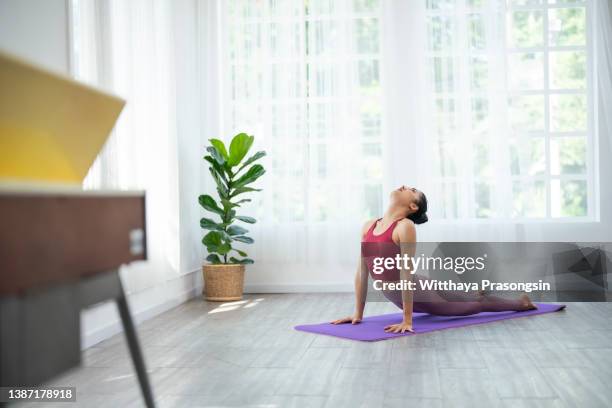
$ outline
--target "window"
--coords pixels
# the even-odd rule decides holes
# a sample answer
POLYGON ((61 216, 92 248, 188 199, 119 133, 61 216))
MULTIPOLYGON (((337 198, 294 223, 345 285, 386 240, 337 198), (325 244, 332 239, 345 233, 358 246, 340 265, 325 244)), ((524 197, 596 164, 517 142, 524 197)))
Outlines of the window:
MULTIPOLYGON (((425 145, 430 179, 421 186, 430 198, 432 219, 550 219, 591 217, 595 214, 592 117, 590 113, 593 86, 590 73, 589 4, 587 0, 421 0, 425 36, 399 40, 423 42, 415 47, 424 50, 424 77, 418 79, 426 88, 424 93, 414 95, 425 108, 425 145)), ((382 67, 384 63, 382 30, 381 7, 391 4, 373 0, 244 0, 221 3, 222 24, 224 134, 245 130, 256 134, 270 156, 264 206, 273 209, 274 221, 322 221, 340 216, 337 202, 344 201, 358 208, 357 218, 373 217, 382 213, 383 143, 392 150, 395 142, 382 133, 382 67)), ((405 160, 387 149, 385 163, 405 160)), ((396 85, 383 81, 388 88, 396 85)))
POLYGON ((592 98, 588 20, 589 1, 566 0, 424 0, 426 9, 426 57, 431 127, 428 131, 433 158, 434 193, 441 204, 436 215, 443 218, 536 218, 589 217, 594 215, 594 194, 593 137, 590 109, 592 98))
POLYGON ((337 219, 353 208, 357 208, 356 220, 381 214, 382 180, 380 56, 379 2, 375 0, 244 0, 240 1, 221 2, 223 55, 222 70, 224 76, 224 126, 226 134, 242 131, 253 133, 268 153, 268 174, 262 197, 268 215, 275 222, 323 221, 331 217, 337 219), (346 201, 346 206, 337 205, 346 201))

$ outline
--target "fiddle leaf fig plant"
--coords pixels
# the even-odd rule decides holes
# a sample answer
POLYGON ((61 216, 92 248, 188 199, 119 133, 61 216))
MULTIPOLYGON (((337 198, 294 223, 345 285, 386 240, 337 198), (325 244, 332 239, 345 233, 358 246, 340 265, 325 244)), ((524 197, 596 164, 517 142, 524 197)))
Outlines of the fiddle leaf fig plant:
POLYGON ((205 217, 200 220, 200 226, 209 231, 201 240, 209 254, 206 259, 213 264, 249 264, 253 262, 244 251, 234 248, 235 243, 251 244, 255 241, 247 235, 248 230, 242 226, 235 224, 236 220, 247 224, 254 224, 257 220, 250 216, 237 213, 241 205, 252 200, 243 197, 244 194, 262 190, 249 186, 265 173, 264 167, 259 164, 252 164, 266 155, 265 151, 259 151, 245 160, 254 140, 254 136, 249 136, 243 132, 233 137, 228 150, 220 139, 210 139, 211 145, 206 148, 208 154, 203 157, 208 163, 210 173, 215 183, 218 196, 217 200, 209 195, 199 195, 199 204, 211 214, 212 218, 205 217))

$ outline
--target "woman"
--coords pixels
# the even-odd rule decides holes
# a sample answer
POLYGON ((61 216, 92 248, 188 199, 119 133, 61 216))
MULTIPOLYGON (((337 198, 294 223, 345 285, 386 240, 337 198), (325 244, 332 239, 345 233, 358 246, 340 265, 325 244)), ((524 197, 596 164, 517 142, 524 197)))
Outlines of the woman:
MULTIPOLYGON (((385 327, 385 331, 395 333, 413 332, 412 323, 412 312, 418 312, 444 316, 460 316, 476 314, 482 312, 521 311, 535 309, 528 296, 524 295, 516 300, 509 300, 484 294, 483 292, 466 293, 421 289, 417 281, 414 290, 403 290, 383 291, 384 296, 403 310, 403 322, 385 327)), ((427 200, 425 194, 417 189, 402 186, 392 192, 389 206, 382 219, 368 221, 362 228, 362 243, 395 244, 398 248, 402 243, 402 252, 406 252, 405 247, 412 248, 407 250, 409 257, 414 256, 414 249, 416 241, 416 233, 415 224, 427 223, 427 200)), ((356 324, 362 321, 366 298, 368 281, 368 273, 366 263, 361 256, 355 279, 356 307, 354 315, 333 321, 333 324, 351 323, 356 324)), ((416 274, 412 275, 405 269, 398 272, 402 280, 427 280, 427 278, 416 274)), ((380 275, 374 278, 380 279, 380 275)))

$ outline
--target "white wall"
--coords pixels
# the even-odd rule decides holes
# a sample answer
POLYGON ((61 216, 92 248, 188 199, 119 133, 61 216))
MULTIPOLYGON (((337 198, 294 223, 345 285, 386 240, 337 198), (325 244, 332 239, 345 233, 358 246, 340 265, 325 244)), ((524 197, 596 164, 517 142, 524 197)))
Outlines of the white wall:
POLYGON ((68 36, 68 0, 0 0, 0 49, 4 50, 33 61, 60 72, 68 73, 69 67, 68 36))

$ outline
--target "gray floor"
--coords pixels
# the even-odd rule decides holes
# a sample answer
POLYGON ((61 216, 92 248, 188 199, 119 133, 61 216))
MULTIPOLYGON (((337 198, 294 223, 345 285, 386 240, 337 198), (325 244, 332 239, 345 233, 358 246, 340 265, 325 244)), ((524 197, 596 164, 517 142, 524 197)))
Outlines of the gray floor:
MULTIPOLYGON (((142 324, 139 331, 158 404, 162 407, 407 407, 611 407, 612 401, 612 303, 573 303, 563 312, 436 332, 374 343, 356 342, 294 331, 294 325, 338 318, 352 311, 353 297, 348 294, 288 294, 284 295, 249 295, 242 303, 222 304, 194 300, 142 324)), ((84 366, 56 380, 52 385, 77 386, 78 403, 48 405, 54 407, 140 407, 142 403, 123 337, 119 335, 85 351, 84 366)), ((366 314, 396 311, 391 304, 375 303, 367 305, 366 314)))

